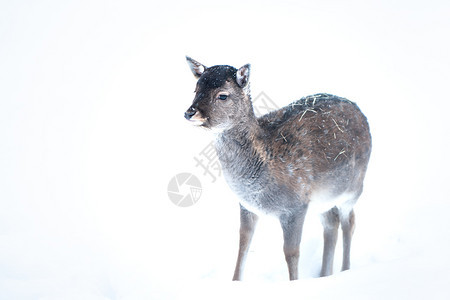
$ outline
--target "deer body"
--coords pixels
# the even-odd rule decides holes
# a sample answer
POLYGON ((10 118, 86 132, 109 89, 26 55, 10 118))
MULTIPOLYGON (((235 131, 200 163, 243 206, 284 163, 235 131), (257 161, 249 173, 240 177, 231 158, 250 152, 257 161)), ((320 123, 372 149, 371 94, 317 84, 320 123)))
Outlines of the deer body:
POLYGON ((303 223, 309 205, 314 204, 323 211, 322 218, 324 229, 324 249, 321 276, 331 275, 338 228, 341 222, 344 242, 344 257, 342 269, 347 270, 350 265, 350 247, 354 224, 353 206, 362 192, 363 182, 371 150, 371 138, 367 121, 356 105, 346 99, 327 94, 319 94, 303 98, 283 108, 258 118, 254 114, 248 89, 249 65, 244 66, 238 70, 228 66, 214 66, 209 69, 188 57, 192 71, 199 79, 193 104, 186 113, 186 118, 196 121, 203 127, 214 129, 218 132, 215 144, 227 183, 240 198, 241 221, 239 253, 233 280, 242 279, 243 266, 259 215, 264 214, 275 215, 280 221, 284 237, 284 251, 291 280, 297 279, 299 251, 303 223))

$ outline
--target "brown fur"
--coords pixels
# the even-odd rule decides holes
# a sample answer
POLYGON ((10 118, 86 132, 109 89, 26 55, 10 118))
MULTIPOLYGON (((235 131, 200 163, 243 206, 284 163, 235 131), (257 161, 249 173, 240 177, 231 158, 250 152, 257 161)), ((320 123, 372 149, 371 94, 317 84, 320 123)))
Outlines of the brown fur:
POLYGON ((290 279, 297 279, 297 268, 302 227, 310 202, 323 202, 329 206, 323 215, 325 245, 322 272, 323 276, 331 274, 337 228, 340 220, 344 234, 344 270, 349 268, 349 261, 351 238, 354 228, 354 213, 352 208, 362 191, 363 182, 371 150, 371 138, 367 121, 355 103, 343 98, 327 94, 319 94, 305 97, 283 108, 258 118, 255 117, 248 89, 249 65, 244 66, 238 70, 229 66, 216 66, 208 68, 189 58, 187 58, 192 70, 198 80, 194 102, 185 114, 187 119, 200 121, 202 127, 217 131, 216 149, 226 179, 233 191, 239 196, 241 205, 241 241, 234 279, 241 280, 244 261, 259 214, 271 214, 279 218, 284 233, 284 250, 289 269, 290 279))

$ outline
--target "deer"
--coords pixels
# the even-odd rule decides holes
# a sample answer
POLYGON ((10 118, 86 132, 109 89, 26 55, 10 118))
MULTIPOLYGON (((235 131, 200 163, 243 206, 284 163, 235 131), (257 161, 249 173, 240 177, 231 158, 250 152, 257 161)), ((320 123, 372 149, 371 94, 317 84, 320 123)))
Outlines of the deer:
POLYGON ((339 226, 342 228, 343 250, 342 272, 350 268, 350 249, 355 226, 355 214, 353 208, 363 190, 363 184, 372 148, 371 136, 367 119, 356 104, 344 98, 324 93, 304 97, 284 107, 259 117, 255 116, 251 98, 249 81, 250 63, 237 69, 228 65, 218 65, 207 67, 186 55, 187 62, 197 81, 194 100, 183 116, 192 123, 214 133, 214 145, 226 182, 239 199, 240 213, 239 247, 233 280, 242 280, 245 261, 259 217, 263 215, 274 216, 279 220, 283 234, 283 249, 290 280, 297 280, 301 237, 306 214, 311 204, 319 208, 324 237, 321 277, 333 275, 333 264, 339 226))

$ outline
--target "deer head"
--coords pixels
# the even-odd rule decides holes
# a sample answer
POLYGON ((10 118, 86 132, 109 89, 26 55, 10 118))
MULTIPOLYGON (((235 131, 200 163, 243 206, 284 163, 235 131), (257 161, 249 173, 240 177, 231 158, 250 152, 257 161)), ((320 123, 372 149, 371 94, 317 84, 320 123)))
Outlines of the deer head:
POLYGON ((205 128, 221 131, 225 130, 254 117, 253 109, 249 93, 249 81, 250 65, 248 64, 243 66, 239 69, 230 66, 224 65, 213 66, 209 68, 189 57, 186 57, 189 65, 194 76, 198 79, 195 91, 195 96, 192 104, 185 113, 185 118, 194 123, 205 128))

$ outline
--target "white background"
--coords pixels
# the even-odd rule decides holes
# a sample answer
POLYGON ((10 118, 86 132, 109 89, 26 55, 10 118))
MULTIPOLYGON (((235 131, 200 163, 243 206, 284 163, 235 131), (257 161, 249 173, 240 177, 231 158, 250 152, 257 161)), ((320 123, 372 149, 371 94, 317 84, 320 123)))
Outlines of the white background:
MULTIPOLYGON (((450 3, 446 1, 287 1, 164 1, 0 1, 0 299, 221 299, 283 295, 310 298, 367 298, 382 299, 448 297, 450 236, 448 192, 449 133, 450 3), (317 280, 321 255, 321 232, 317 219, 312 215, 306 222, 300 265, 301 281, 288 284, 280 230, 275 220, 263 219, 255 235, 243 283, 230 283, 238 244, 238 204, 221 176, 214 184, 193 161, 210 142, 210 134, 187 123, 182 116, 193 100, 195 83, 183 56, 189 55, 208 66, 218 64, 240 65, 252 63, 251 76, 253 96, 263 91, 280 107, 313 92, 328 92, 356 101, 368 118, 373 136, 373 151, 364 192, 356 208, 357 227, 354 238, 352 271, 317 280), (196 173, 204 187, 200 201, 191 208, 179 208, 171 203, 166 193, 169 180, 180 172, 196 173)), ((341 251, 338 245, 335 270, 339 270, 341 251)))

